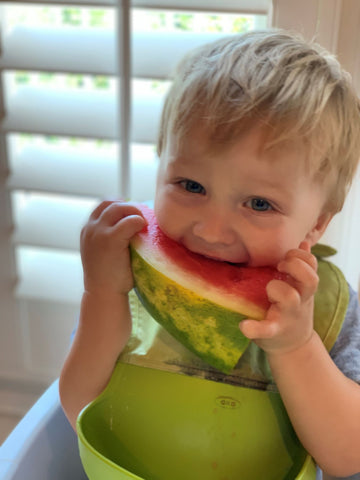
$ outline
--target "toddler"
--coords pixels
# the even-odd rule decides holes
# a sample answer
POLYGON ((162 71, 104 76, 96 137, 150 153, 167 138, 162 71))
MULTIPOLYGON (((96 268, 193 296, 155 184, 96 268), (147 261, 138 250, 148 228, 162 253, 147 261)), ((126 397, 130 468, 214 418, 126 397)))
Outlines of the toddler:
MULTIPOLYGON (((238 327, 265 352, 273 377, 299 439, 321 468, 331 475, 344 477, 360 472, 360 314, 355 292, 349 288, 348 311, 330 356, 313 325, 314 296, 318 285, 317 262, 310 249, 318 242, 332 218, 341 208, 357 167, 360 149, 360 116, 359 103, 348 76, 333 57, 318 46, 285 31, 264 31, 229 37, 193 50, 180 63, 164 106, 158 141, 159 165, 154 209, 160 228, 171 238, 193 251, 214 259, 249 266, 273 266, 287 275, 287 280, 272 280, 266 288, 271 305, 264 321, 245 319, 238 327)), ((134 204, 104 201, 93 212, 81 235, 81 251, 84 273, 84 291, 78 328, 60 377, 60 394, 64 410, 74 428, 80 410, 102 392, 108 383, 117 360, 132 333, 128 296, 133 284, 128 247, 130 239, 146 225, 141 213, 134 204)))

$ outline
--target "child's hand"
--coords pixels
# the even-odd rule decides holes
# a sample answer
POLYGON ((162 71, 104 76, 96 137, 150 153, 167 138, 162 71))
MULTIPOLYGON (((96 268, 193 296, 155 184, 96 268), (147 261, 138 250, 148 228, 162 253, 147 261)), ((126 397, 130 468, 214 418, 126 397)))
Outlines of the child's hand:
POLYGON ((300 244, 298 249, 290 250, 278 266, 279 271, 288 275, 288 281, 272 280, 267 286, 267 292, 271 305, 263 321, 247 320, 240 322, 240 329, 248 338, 253 339, 258 346, 268 353, 280 353, 294 350, 305 344, 313 334, 313 317, 314 295, 318 286, 317 263, 316 259, 310 252, 310 245, 305 241, 300 244))
POLYGON ((122 293, 127 294, 133 286, 133 280, 130 263, 130 258, 128 246, 131 238, 145 226, 146 222, 138 208, 131 204, 107 201, 103 201, 91 214, 88 222, 82 230, 80 239, 81 255, 84 273, 84 287, 87 292, 93 291, 111 293, 122 293))

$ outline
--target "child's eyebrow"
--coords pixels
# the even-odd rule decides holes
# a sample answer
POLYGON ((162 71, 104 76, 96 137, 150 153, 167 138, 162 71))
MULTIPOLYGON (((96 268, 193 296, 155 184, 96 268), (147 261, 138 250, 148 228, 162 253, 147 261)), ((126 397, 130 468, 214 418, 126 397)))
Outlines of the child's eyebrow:
POLYGON ((284 183, 283 179, 272 179, 266 178, 262 179, 256 178, 252 179, 247 177, 246 185, 246 189, 256 195, 268 197, 272 197, 275 201, 280 202, 288 202, 297 194, 290 185, 289 187, 284 183))

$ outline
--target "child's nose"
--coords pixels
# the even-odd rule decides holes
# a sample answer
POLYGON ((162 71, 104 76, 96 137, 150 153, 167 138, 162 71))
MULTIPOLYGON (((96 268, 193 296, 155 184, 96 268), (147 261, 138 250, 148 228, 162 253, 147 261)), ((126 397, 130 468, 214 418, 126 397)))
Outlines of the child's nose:
POLYGON ((235 232, 232 228, 230 222, 221 214, 212 213, 204 217, 200 218, 194 225, 193 230, 194 235, 209 244, 230 245, 234 242, 236 237, 235 232))

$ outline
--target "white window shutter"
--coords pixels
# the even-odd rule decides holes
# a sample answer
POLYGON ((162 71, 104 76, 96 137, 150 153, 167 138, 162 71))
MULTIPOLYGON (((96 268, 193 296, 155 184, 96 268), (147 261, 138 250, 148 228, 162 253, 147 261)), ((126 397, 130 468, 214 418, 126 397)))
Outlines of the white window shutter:
POLYGON ((132 0, 76 0, 69 5, 67 0, 43 0, 40 5, 29 1, 1 3, 2 17, 0 63, 0 110, 3 114, 0 125, 1 170, 0 191, 11 203, 6 212, 7 218, 2 227, 9 240, 9 225, 14 225, 11 243, 5 243, 15 260, 15 271, 10 267, 5 275, 17 279, 15 293, 21 307, 22 323, 32 334, 33 344, 25 347, 32 374, 53 372, 59 364, 59 357, 50 361, 48 370, 42 369, 36 353, 39 343, 32 328, 48 332, 48 327, 41 329, 41 321, 58 322, 62 316, 67 329, 61 341, 67 346, 70 327, 74 322, 82 291, 82 274, 79 253, 79 233, 89 214, 99 200, 106 198, 131 198, 138 201, 151 200, 154 194, 157 161, 155 147, 159 118, 171 71, 180 57, 191 48, 229 32, 205 32, 151 29, 137 24, 133 13, 138 10, 185 12, 214 12, 218 15, 231 14, 257 15, 253 28, 265 26, 271 0, 132 0), (92 27, 87 24, 76 26, 58 22, 54 27, 34 21, 26 24, 19 22, 8 23, 9 11, 19 5, 33 10, 48 7, 48 15, 55 9, 67 8, 84 9, 90 17, 94 8, 111 13, 106 26, 92 27), (52 312, 51 319, 40 319, 52 312), (99 88, 103 82, 106 88, 99 88), (30 76, 32 81, 24 81, 30 76))

